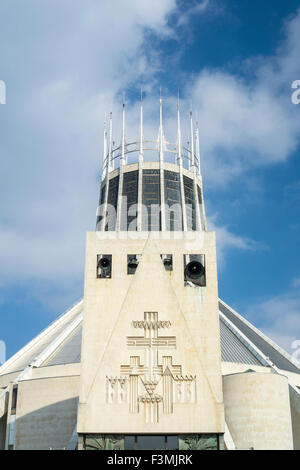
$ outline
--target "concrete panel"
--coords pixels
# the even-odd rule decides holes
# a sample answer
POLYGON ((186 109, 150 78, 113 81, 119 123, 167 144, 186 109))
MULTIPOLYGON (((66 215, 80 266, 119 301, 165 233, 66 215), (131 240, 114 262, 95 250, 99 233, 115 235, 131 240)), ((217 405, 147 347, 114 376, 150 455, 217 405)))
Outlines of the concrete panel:
POLYGON ((293 449, 293 443, 291 415, 288 382, 286 377, 276 374, 270 374, 255 372, 247 372, 230 375, 223 377, 223 387, 225 411, 225 419, 232 437, 237 449, 247 449, 284 450, 293 449))
POLYGON ((220 433, 224 432, 222 387, 221 372, 215 239, 213 232, 179 234, 173 233, 120 233, 117 240, 114 233, 88 233, 85 281, 85 309, 83 321, 82 366, 80 400, 78 420, 78 432, 83 433, 220 433), (184 286, 183 254, 199 253, 205 255, 207 285, 203 287, 184 286), (112 279, 96 279, 97 254, 112 254, 112 279), (127 275, 127 254, 143 254, 135 275, 127 275), (159 254, 173 254, 173 271, 166 272, 159 254), (152 312, 153 316, 145 317, 145 312, 152 312))
POLYGON ((291 409, 292 423, 293 435, 294 449, 296 450, 300 450, 300 397, 298 393, 291 387, 289 387, 290 397, 291 409))
POLYGON ((76 422, 79 385, 79 379, 76 375, 75 377, 64 377, 30 380, 19 383, 18 390, 18 398, 16 419, 15 448, 25 450, 29 449, 36 450, 54 448, 61 449, 66 447, 71 436, 76 422))

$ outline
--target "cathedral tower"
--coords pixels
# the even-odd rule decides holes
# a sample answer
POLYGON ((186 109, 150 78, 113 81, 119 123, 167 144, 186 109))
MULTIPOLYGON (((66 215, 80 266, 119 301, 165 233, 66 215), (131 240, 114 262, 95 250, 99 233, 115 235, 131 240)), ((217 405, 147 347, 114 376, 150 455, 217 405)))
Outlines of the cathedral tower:
POLYGON ((124 103, 120 147, 114 143, 112 115, 104 129, 103 167, 96 230, 87 234, 84 299, 75 304, 0 366, 0 449, 69 449, 155 450, 160 449, 200 450, 205 449, 300 449, 300 363, 218 297, 215 233, 207 230, 201 177, 198 126, 194 126, 192 112, 189 117, 189 144, 185 146, 181 134, 179 102, 177 112, 177 140, 172 144, 164 138, 162 99, 157 114, 159 126, 157 139, 152 141, 145 138, 143 130, 143 104, 141 98, 138 137, 136 142, 127 142, 125 130, 125 107, 124 103))
POLYGON ((189 147, 182 145, 179 102, 177 112, 177 140, 173 145, 164 138, 162 101, 160 97, 158 139, 153 141, 143 138, 143 104, 141 98, 139 139, 135 142, 127 142, 125 135, 125 103, 123 109, 121 145, 116 147, 113 141, 111 114, 108 137, 105 125, 102 181, 96 231, 87 233, 82 350, 82 361, 77 431, 83 448, 185 448, 220 448, 224 431, 224 414, 222 386, 215 233, 207 230, 201 177, 198 126, 194 127, 192 111, 190 115, 189 147))

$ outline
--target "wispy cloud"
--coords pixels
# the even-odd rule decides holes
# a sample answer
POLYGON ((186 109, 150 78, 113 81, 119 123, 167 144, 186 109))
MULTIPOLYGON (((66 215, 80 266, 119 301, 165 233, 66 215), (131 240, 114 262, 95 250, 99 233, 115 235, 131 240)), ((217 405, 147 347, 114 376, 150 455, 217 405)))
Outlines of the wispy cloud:
POLYGON ((294 206, 292 207, 299 210, 300 208, 300 180, 298 180, 294 182, 287 185, 284 189, 284 202, 289 205, 290 205, 294 206))
POLYGON ((226 259, 226 255, 228 251, 233 249, 242 250, 255 250, 253 251, 261 250, 265 250, 269 247, 263 242, 256 241, 250 238, 241 236, 236 234, 232 232, 228 226, 224 225, 223 226, 218 224, 218 215, 214 214, 208 218, 208 229, 217 231, 216 232, 217 254, 219 265, 222 269, 224 267, 226 259))
MULTIPOLYGON (((295 288, 300 288, 300 277, 296 277, 298 278, 294 278, 292 282, 292 287, 295 288)), ((299 314, 300 316, 300 313, 299 314)))
POLYGON ((61 2, 57 0, 45 1, 41 7, 33 0, 21 3, 14 12, 9 2, 2 2, 0 20, 0 36, 1 68, 8 83, 10 98, 1 117, 1 134, 0 149, 2 160, 0 194, 1 205, 0 226, 0 265, 0 285, 21 282, 31 287, 31 293, 42 302, 50 301, 55 289, 64 307, 62 288, 67 297, 82 285, 85 237, 86 230, 95 228, 95 214, 98 197, 102 146, 102 124, 105 112, 113 108, 116 127, 118 120, 117 104, 119 89, 125 89, 134 81, 151 83, 157 66, 151 44, 144 48, 145 30, 160 36, 168 34, 168 17, 176 6, 176 0, 132 1, 115 0, 114 6, 107 0, 101 2, 72 0, 61 2))
MULTIPOLYGON (((119 96, 121 90, 143 83, 147 90, 152 91, 161 67, 166 67, 162 59, 150 42, 145 41, 147 30, 160 37, 173 36, 179 26, 187 23, 194 14, 202 14, 209 10, 210 1, 193 2, 178 18, 179 23, 170 30, 169 17, 179 11, 175 0, 158 1, 120 0, 100 2, 74 0, 46 0, 38 7, 36 1, 21 2, 14 13, 8 0, 1 3, 0 40, 1 64, 10 97, 2 112, 0 151, 2 156, 0 195, 1 204, 0 253, 1 270, 0 282, 43 282, 68 289, 73 282, 77 286, 83 275, 85 231, 95 227, 95 212, 99 189, 100 157, 102 149, 102 123, 105 112, 113 108, 115 129, 120 129, 119 96), (33 10, 39 19, 30 14, 33 10)), ((205 183, 226 187, 231 180, 245 174, 249 168, 284 161, 297 147, 300 134, 299 109, 290 102, 290 77, 295 79, 299 73, 298 47, 300 18, 300 13, 286 24, 286 39, 274 57, 251 60, 247 65, 253 76, 246 78, 222 70, 206 69, 190 79, 182 92, 182 110, 187 116, 191 98, 198 112, 205 183)), ((220 257, 223 261, 228 249, 250 250, 263 248, 260 243, 231 232, 228 226, 219 227, 215 220, 220 257)), ((147 121, 145 125, 145 135, 152 137, 157 135, 158 113, 157 100, 146 96, 147 121)), ((166 136, 176 140, 176 119, 169 117, 169 110, 176 111, 176 99, 165 95, 164 104, 166 136)), ((128 138, 137 136, 137 105, 128 101, 128 138)), ((114 139, 120 139, 120 133, 114 131, 114 139)), ((48 296, 45 288, 43 298, 48 296)))
POLYGON ((293 281, 290 289, 283 293, 262 301, 248 309, 249 316, 262 331, 273 340, 291 354, 295 353, 294 347, 295 341, 300 340, 300 292, 299 288, 300 284, 300 278, 293 281))
POLYGON ((211 0, 203 0, 197 1, 191 1, 189 2, 189 6, 179 13, 178 14, 177 26, 179 26, 186 25, 190 20, 192 16, 196 15, 201 14, 207 10, 211 4, 211 0))
POLYGON ((284 161, 298 148, 300 140, 300 115, 298 107, 291 103, 291 82, 300 75, 300 64, 298 54, 298 46, 300 39, 300 9, 285 25, 285 37, 273 57, 256 57, 246 60, 240 64, 240 68, 236 67, 234 73, 225 70, 207 68, 194 77, 192 91, 185 90, 189 100, 193 100, 193 107, 197 109, 201 135, 201 142, 204 158, 204 168, 207 178, 216 185, 226 186, 228 182, 251 169, 284 161))

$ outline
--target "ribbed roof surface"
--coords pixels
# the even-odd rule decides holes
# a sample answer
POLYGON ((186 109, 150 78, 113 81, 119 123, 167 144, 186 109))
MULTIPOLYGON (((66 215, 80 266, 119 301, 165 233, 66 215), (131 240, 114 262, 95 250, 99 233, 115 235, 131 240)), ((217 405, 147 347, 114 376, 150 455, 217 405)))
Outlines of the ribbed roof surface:
MULTIPOLYGON (((220 311, 257 347, 262 353, 270 359, 272 363, 280 369, 296 373, 300 373, 300 369, 292 362, 286 357, 277 349, 261 335, 249 324, 238 316, 221 301, 220 300, 219 305, 220 311)), ((223 344, 222 347, 223 350, 223 344)))
POLYGON ((227 362, 237 362, 252 365, 263 365, 246 346, 246 345, 241 342, 226 325, 220 317, 220 324, 221 346, 221 351, 222 361, 227 362))
MULTIPOLYGON (((0 375, 23 370, 27 366, 31 364, 51 343, 57 340, 72 324, 76 319, 82 315, 83 305, 83 301, 81 301, 73 307, 55 321, 35 338, 20 350, 16 354, 0 367, 0 375)), ((69 342, 72 342, 73 332, 71 332, 62 342, 61 347, 64 347, 67 352, 71 347, 73 351, 71 355, 69 351, 69 357, 76 358, 78 359, 74 362, 80 362, 81 346, 81 342, 73 343, 73 346, 68 347, 69 342)), ((52 356, 55 364, 57 364, 56 357, 61 361, 60 352, 60 348, 59 346, 52 356)), ((62 362, 58 363, 68 363, 68 356, 65 354, 62 362)), ((43 362, 42 365, 46 365, 43 362)))
POLYGON ((81 360, 81 349, 82 329, 82 325, 79 325, 73 333, 62 345, 52 356, 49 360, 44 363, 45 366, 73 363, 79 363, 81 360))

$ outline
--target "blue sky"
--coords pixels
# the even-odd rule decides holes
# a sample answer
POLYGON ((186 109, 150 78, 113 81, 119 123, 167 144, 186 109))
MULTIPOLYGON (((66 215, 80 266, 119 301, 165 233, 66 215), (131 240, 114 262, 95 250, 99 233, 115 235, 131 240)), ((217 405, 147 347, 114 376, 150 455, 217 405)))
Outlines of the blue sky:
POLYGON ((0 339, 7 343, 7 357, 11 355, 83 295, 85 232, 94 229, 98 194, 104 113, 113 109, 116 129, 120 129, 120 104, 123 89, 127 95, 128 135, 137 136, 137 123, 139 86, 145 89, 145 135, 157 136, 159 87, 163 92, 166 137, 174 139, 176 127, 175 102, 178 87, 181 94, 183 117, 187 114, 191 102, 199 120, 205 201, 210 227, 217 230, 220 297, 291 352, 292 341, 300 338, 300 250, 300 106, 291 103, 291 82, 300 79, 300 1, 216 0, 190 1, 162 0, 102 0, 2 0, 0 7, 0 80, 6 81, 7 103, 0 106, 1 205, 0 220, 0 339))

